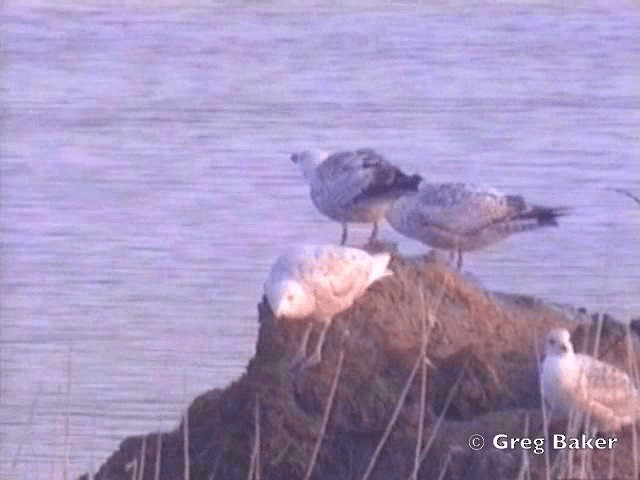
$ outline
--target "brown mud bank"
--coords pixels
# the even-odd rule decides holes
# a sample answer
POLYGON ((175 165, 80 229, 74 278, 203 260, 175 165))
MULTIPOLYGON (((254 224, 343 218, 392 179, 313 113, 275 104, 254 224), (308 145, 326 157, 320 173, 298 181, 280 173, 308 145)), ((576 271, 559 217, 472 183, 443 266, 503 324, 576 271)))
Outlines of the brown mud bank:
MULTIPOLYGON (((209 391, 197 397, 189 407, 187 419, 174 431, 127 438, 96 474, 96 480, 168 480, 303 479, 313 463, 311 479, 362 479, 366 472, 369 479, 534 479, 579 477, 578 472, 587 472, 586 478, 636 478, 637 447, 632 427, 616 433, 615 449, 574 455, 552 450, 549 437, 544 445, 548 456, 520 449, 498 450, 491 443, 496 433, 516 437, 545 438, 537 374, 541 335, 554 326, 569 328, 577 351, 592 352, 598 324, 602 325, 598 356, 628 371, 631 364, 640 365, 640 348, 637 336, 609 318, 590 316, 585 312, 549 305, 530 297, 487 293, 435 261, 394 257, 390 265, 395 275, 375 283, 353 307, 337 317, 327 335, 322 363, 297 376, 288 370, 304 325, 274 321, 266 301, 258 306, 260 327, 256 353, 241 378, 226 388, 209 391), (485 447, 474 452, 469 446, 469 438, 476 433, 485 437, 485 447), (330 396, 334 398, 325 423, 325 415, 330 396), (547 477, 547 463, 556 469, 547 477), (189 472, 185 477, 186 452, 189 472)), ((564 431, 565 424, 551 424, 551 433, 564 431)))

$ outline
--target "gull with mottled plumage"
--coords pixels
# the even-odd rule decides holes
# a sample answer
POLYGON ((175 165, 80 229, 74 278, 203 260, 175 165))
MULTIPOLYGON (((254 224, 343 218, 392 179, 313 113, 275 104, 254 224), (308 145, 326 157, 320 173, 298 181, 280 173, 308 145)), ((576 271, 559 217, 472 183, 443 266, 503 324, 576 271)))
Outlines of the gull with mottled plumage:
POLYGON ((462 265, 462 252, 477 250, 506 238, 517 232, 527 231, 549 226, 558 226, 557 217, 564 215, 564 209, 530 205, 520 196, 505 195, 494 189, 461 183, 432 184, 422 181, 416 193, 406 195, 396 201, 386 214, 386 219, 394 229, 410 238, 420 241, 432 247, 451 251, 453 260, 458 255, 457 266, 459 270, 462 265))
POLYGON ((345 151, 329 154, 319 151, 305 151, 292 154, 290 159, 300 166, 310 187, 311 199, 319 211, 333 220, 341 223, 343 227, 341 246, 346 243, 349 223, 373 223, 373 228, 369 240, 370 244, 377 238, 378 224, 384 217, 386 211, 394 201, 409 192, 415 192, 421 179, 418 175, 409 176, 393 165, 373 149, 359 149, 354 151, 345 151))
POLYGON ((620 369, 587 355, 574 352, 569 331, 562 328, 552 329, 547 335, 545 343, 546 355, 540 371, 540 381, 542 397, 552 416, 565 418, 571 415, 590 416, 592 425, 596 430, 615 431, 626 425, 634 423, 640 416, 640 393, 630 377, 620 369))
POLYGON ((359 249, 339 246, 303 246, 279 257, 274 264, 265 284, 265 294, 275 318, 298 319, 313 318, 323 326, 314 352, 310 357, 306 357, 308 339, 314 324, 310 322, 304 334, 296 356, 296 364, 305 368, 310 367, 320 362, 322 348, 326 333, 335 315, 351 307, 356 300, 361 297, 372 283, 393 273, 387 268, 391 257, 387 252, 373 255, 359 249))

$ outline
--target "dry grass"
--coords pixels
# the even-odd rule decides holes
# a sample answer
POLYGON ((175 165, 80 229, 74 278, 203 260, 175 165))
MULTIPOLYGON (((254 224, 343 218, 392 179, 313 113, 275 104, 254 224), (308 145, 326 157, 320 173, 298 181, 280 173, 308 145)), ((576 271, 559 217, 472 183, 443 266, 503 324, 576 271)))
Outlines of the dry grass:
POLYGON ((189 443, 189 419, 188 408, 187 408, 184 415, 183 434, 184 458, 184 480, 190 480, 190 466, 189 443))
MULTIPOLYGON (((394 409, 394 411, 378 444, 371 458, 368 466, 361 480, 367 480, 371 474, 375 466, 377 460, 384 446, 396 423, 402 409, 419 367, 422 366, 422 376, 419 421, 414 460, 414 466, 411 478, 417 479, 420 463, 420 453, 424 424, 424 418, 426 406, 426 399, 427 365, 431 363, 426 356, 426 351, 430 334, 436 323, 433 311, 428 310, 424 296, 424 286, 421 280, 418 284, 418 296, 420 299, 420 303, 422 339, 419 352, 413 367, 405 383, 394 409)), ((443 283, 437 298, 434 310, 437 311, 442 300, 445 289, 445 284, 443 283)))
MULTIPOLYGON (((420 466, 420 452, 423 444, 424 426, 427 404, 427 369, 428 365, 433 366, 427 357, 426 352, 430 334, 436 323, 434 313, 431 309, 427 312, 426 302, 424 296, 424 286, 421 279, 418 285, 419 296, 421 300, 422 322, 422 343, 420 351, 422 358, 422 372, 419 409, 418 429, 416 441, 416 447, 414 455, 414 463, 412 475, 412 480, 417 480, 420 466)), ((437 311, 442 300, 445 286, 444 283, 438 296, 434 310, 437 311)))
POLYGON ((445 418, 445 416, 450 405, 463 377, 464 372, 461 372, 449 393, 446 400, 442 411, 434 424, 432 432, 425 446, 421 451, 419 461, 421 465, 423 463, 436 439, 439 430, 445 418))
POLYGON ((389 422, 371 458, 367 468, 361 480, 367 480, 371 474, 374 468, 378 458, 384 446, 396 423, 404 404, 407 395, 413 383, 416 374, 421 363, 423 363, 424 353, 425 352, 421 351, 406 381, 389 422))
POLYGON ((260 473, 261 471, 260 464, 260 403, 259 396, 256 394, 254 417, 254 443, 247 480, 260 480, 260 473))
POLYGON ((156 443, 155 465, 154 466, 154 480, 160 480, 161 468, 161 460, 162 444, 163 434, 158 432, 156 443))
POLYGON ((640 197, 637 196, 633 194, 629 191, 625 189, 613 188, 607 188, 610 190, 619 193, 628 197, 635 201, 640 207, 640 197))
POLYGON ((321 445, 325 435, 328 422, 333 405, 338 383, 342 370, 344 359, 344 348, 340 352, 333 381, 331 387, 330 391, 318 436, 307 470, 304 477, 304 480, 309 480, 315 467, 321 445))
POLYGON ((449 451, 446 456, 445 460, 441 469, 437 480, 443 480, 445 476, 452 458, 451 451, 449 451))
POLYGON ((411 480, 417 480, 420 466, 420 453, 422 448, 424 431, 424 426, 426 410, 427 376, 427 371, 428 361, 425 354, 422 360, 422 371, 419 409, 418 430, 416 438, 416 447, 414 455, 414 462, 413 471, 411 476, 411 480))
POLYGON ((11 464, 11 468, 15 469, 19 461, 22 454, 22 451, 27 439, 27 437, 30 433, 32 428, 34 416, 38 405, 42 390, 42 385, 39 381, 36 393, 32 402, 29 409, 29 416, 27 422, 25 426, 24 433, 22 437, 19 442, 11 464))
POLYGON ((145 435, 142 440, 142 444, 140 456, 140 460, 139 465, 140 465, 138 475, 136 479, 137 480, 143 480, 144 476, 146 458, 147 444, 147 436, 145 435))
MULTIPOLYGON (((638 358, 634 349, 634 344, 631 338, 632 334, 628 325, 627 324, 626 333, 626 344, 628 363, 628 367, 629 373, 634 380, 636 386, 640 387, 640 369, 636 359, 638 358)), ((632 426, 632 443, 633 447, 632 451, 633 456, 634 474, 635 478, 640 478, 640 446, 638 438, 638 422, 634 422, 632 426)))
MULTIPOLYGON (((541 400, 541 407, 543 423, 543 429, 542 431, 544 438, 549 438, 549 414, 545 402, 541 400)), ((545 448, 543 453, 545 465, 545 480, 551 480, 551 470, 550 453, 548 448, 545 448)), ((542 355, 539 348, 539 342, 535 341, 534 346, 536 357, 537 369, 540 373, 542 364, 542 355)), ((542 399, 542 389, 539 393, 542 399)))
POLYGON ((72 347, 70 339, 68 345, 67 370, 66 401, 65 429, 64 440, 64 463, 63 476, 64 480, 69 480, 69 450, 70 428, 71 406, 71 395, 72 361, 72 347))
MULTIPOLYGON (((519 471, 517 476, 517 480, 525 480, 530 477, 530 465, 529 461, 528 452, 523 449, 522 452, 522 458, 520 471, 519 471)), ((530 418, 529 415, 526 415, 522 438, 530 438, 529 425, 530 418)))

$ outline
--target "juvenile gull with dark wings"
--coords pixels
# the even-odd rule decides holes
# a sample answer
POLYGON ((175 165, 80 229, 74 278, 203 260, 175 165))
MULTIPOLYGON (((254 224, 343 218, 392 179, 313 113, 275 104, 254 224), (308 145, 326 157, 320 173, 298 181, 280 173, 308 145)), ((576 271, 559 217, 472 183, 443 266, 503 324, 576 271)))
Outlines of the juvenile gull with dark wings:
POLYGON ((477 250, 506 238, 515 233, 551 226, 558 226, 557 218, 565 213, 565 209, 530 205, 520 196, 504 195, 496 190, 462 183, 433 184, 422 182, 417 192, 400 198, 386 214, 386 219, 393 228, 405 235, 435 248, 450 250, 453 256, 458 255, 457 265, 460 269, 462 265, 462 252, 477 250))
POLYGON ((290 159, 300 166, 309 185, 312 201, 319 211, 333 220, 341 223, 343 227, 341 246, 346 243, 349 223, 373 223, 373 228, 369 240, 369 244, 375 240, 378 230, 378 224, 384 217, 385 213, 395 200, 410 192, 415 192, 421 179, 418 175, 408 176, 372 149, 360 149, 353 151, 344 151, 331 154, 318 151, 305 151, 292 154, 290 159))

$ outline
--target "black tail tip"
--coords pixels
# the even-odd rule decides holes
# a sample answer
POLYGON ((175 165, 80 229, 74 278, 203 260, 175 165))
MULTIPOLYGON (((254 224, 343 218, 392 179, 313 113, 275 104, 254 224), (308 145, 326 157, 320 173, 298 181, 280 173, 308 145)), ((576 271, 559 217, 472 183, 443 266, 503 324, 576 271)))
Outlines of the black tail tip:
POLYGON ((543 207, 534 207, 533 212, 537 220, 539 225, 544 226, 559 226, 558 218, 566 215, 569 213, 569 209, 565 207, 557 207, 553 208, 543 207))
POLYGON ((415 175, 408 176, 406 180, 406 185, 409 189, 413 190, 417 190, 419 185, 423 180, 423 179, 424 178, 417 174, 413 174, 415 175))

